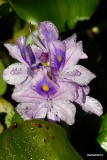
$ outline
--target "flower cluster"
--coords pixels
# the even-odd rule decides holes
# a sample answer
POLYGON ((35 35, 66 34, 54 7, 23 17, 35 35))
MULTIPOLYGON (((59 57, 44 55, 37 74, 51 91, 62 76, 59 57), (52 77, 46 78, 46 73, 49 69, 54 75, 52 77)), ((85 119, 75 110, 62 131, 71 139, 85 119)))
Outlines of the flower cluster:
POLYGON ((19 103, 16 109, 21 115, 25 119, 47 118, 53 121, 59 121, 61 120, 66 122, 67 124, 71 125, 75 122, 75 117, 76 109, 74 104, 77 103, 81 106, 84 111, 95 114, 99 116, 102 115, 102 107, 100 103, 95 99, 89 96, 88 95, 90 90, 88 85, 90 81, 96 77, 93 73, 86 68, 81 65, 77 64, 80 59, 86 59, 87 55, 83 52, 82 41, 76 42, 76 34, 67 39, 63 41, 59 40, 59 35, 58 31, 56 27, 53 23, 48 21, 45 21, 38 24, 38 34, 39 38, 36 37, 32 31, 31 32, 32 39, 34 40, 35 44, 26 45, 26 40, 24 36, 21 36, 17 41, 17 45, 9 44, 5 44, 5 46, 8 50, 10 55, 11 56, 21 62, 19 62, 12 64, 4 70, 3 77, 6 82, 12 85, 16 85, 12 95, 12 98, 19 103))

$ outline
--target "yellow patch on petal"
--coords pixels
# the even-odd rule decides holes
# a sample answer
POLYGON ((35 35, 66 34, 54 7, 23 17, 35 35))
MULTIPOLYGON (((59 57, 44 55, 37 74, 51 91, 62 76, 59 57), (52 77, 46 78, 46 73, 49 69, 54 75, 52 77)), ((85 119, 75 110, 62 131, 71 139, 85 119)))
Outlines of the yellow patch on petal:
POLYGON ((58 54, 58 62, 61 62, 62 60, 62 58, 60 54, 58 54))
POLYGON ((47 84, 44 84, 42 87, 43 90, 47 92, 48 90, 49 92, 49 88, 47 84))

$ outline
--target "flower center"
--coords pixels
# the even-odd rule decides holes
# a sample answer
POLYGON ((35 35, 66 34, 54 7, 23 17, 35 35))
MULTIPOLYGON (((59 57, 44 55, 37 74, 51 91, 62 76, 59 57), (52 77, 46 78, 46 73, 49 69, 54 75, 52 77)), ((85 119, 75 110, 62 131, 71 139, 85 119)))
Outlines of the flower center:
POLYGON ((47 92, 48 90, 49 92, 49 88, 47 84, 44 84, 42 87, 43 90, 47 92))
POLYGON ((58 54, 58 62, 61 62, 62 60, 62 58, 60 54, 58 54))

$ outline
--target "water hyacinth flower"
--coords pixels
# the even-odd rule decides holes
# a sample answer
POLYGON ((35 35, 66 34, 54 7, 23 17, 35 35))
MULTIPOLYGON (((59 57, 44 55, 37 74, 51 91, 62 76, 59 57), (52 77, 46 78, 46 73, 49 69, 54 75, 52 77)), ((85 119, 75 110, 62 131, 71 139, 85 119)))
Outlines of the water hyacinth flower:
POLYGON ((40 68, 36 76, 29 82, 29 86, 26 87, 26 84, 21 91, 16 89, 13 93, 12 95, 13 99, 17 101, 17 102, 21 102, 17 107, 17 111, 21 114, 24 119, 28 119, 43 118, 47 117, 49 120, 58 121, 62 120, 71 125, 72 124, 74 123, 74 119, 76 110, 74 104, 69 101, 74 101, 76 98, 76 88, 74 84, 70 83, 59 82, 58 84, 54 82, 54 81, 50 79, 47 73, 47 70, 45 69, 40 68))
MULTIPOLYGON (((78 63, 80 59, 85 59, 89 57, 83 52, 82 42, 76 42, 76 34, 67 39, 63 41, 59 40, 59 35, 58 30, 53 23, 48 21, 43 21, 38 26, 38 34, 40 39, 37 39, 35 35, 31 31, 31 35, 34 41, 35 41, 35 45, 30 44, 30 51, 22 43, 18 43, 21 59, 18 57, 17 59, 27 68, 27 72, 25 78, 27 75, 27 80, 23 80, 17 83, 15 82, 15 88, 13 93, 12 98, 19 103, 17 107, 17 110, 25 120, 28 119, 43 118, 43 119, 47 117, 49 120, 56 121, 60 121, 60 120, 64 121, 68 124, 71 125, 74 123, 75 119, 76 108, 74 104, 75 103, 79 104, 83 110, 87 112, 97 114, 95 115, 101 116, 103 112, 102 110, 102 106, 98 100, 87 95, 90 93, 89 82, 96 77, 93 73, 83 66, 79 65, 78 63), (34 59, 37 61, 36 67, 35 68, 34 59), (32 65, 34 68, 34 72, 32 72, 32 65), (33 55, 35 58, 32 60, 33 55), (39 68, 39 64, 42 64, 39 68), (28 78, 31 76, 32 74, 32 78, 28 78), (30 72, 29 70, 30 67, 30 72)), ((15 74, 11 75, 7 68, 4 72, 4 80, 11 84, 10 82, 15 80, 15 74), (9 82, 5 79, 9 76, 9 82)), ((11 53, 11 48, 9 48, 9 49, 11 53)))

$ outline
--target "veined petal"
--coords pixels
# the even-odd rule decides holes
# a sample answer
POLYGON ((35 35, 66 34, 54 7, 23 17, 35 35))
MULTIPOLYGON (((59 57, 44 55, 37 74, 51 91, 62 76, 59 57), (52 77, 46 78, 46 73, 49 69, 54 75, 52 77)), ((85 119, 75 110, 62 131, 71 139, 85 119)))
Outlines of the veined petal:
POLYGON ((19 47, 21 56, 22 56, 23 60, 27 63, 28 63, 27 60, 26 47, 26 45, 25 36, 21 36, 21 37, 17 39, 17 46, 19 47))
POLYGON ((61 120, 66 122, 67 124, 72 125, 75 121, 76 108, 75 108, 74 104, 70 103, 72 102, 61 100, 57 100, 59 101, 54 101, 53 104, 53 108, 57 111, 57 115, 61 120))
POLYGON ((77 64, 80 59, 88 58, 86 54, 83 52, 82 44, 81 40, 80 42, 78 42, 75 44, 71 45, 71 47, 69 47, 66 51, 66 60, 65 64, 64 69, 65 70, 68 68, 73 66, 77 64))
POLYGON ((91 96, 86 96, 86 100, 84 104, 80 104, 83 110, 87 112, 93 113, 99 116, 101 116, 103 114, 103 110, 102 106, 99 101, 94 98, 90 97, 91 96))
POLYGON ((86 100, 86 96, 89 94, 90 90, 89 86, 78 86, 77 93, 77 100, 76 98, 75 102, 81 105, 83 104, 83 106, 86 100))
POLYGON ((51 67, 55 69, 57 73, 59 70, 59 72, 63 69, 65 62, 65 57, 66 47, 64 42, 58 41, 54 41, 52 42, 51 42, 47 45, 49 46, 50 58, 50 63, 51 67))
POLYGON ((60 88, 56 94, 51 97, 56 101, 57 100, 68 100, 73 102, 77 97, 77 86, 75 84, 66 82, 60 82, 58 83, 60 87, 60 88))
POLYGON ((45 22, 40 22, 38 26, 39 37, 40 37, 42 41, 45 45, 47 48, 47 43, 51 41, 57 40, 59 36, 59 35, 58 31, 56 27, 53 23, 48 21, 43 21, 45 22))
POLYGON ((51 96, 52 96, 58 91, 59 87, 60 86, 48 77, 47 71, 44 67, 44 69, 42 69, 39 71, 37 76, 36 77, 32 82, 33 85, 34 83, 33 88, 36 92, 42 96, 44 96, 48 98, 51 96))
POLYGON ((31 119, 42 118, 42 119, 46 117, 47 110, 47 106, 45 107, 46 102, 44 103, 20 103, 18 104, 16 109, 19 114, 21 115, 24 120, 31 119))
POLYGON ((62 71, 61 76, 64 82, 65 81, 70 81, 75 82, 80 85, 86 85, 93 79, 97 77, 90 71, 86 68, 80 65, 76 65, 74 66, 73 66, 67 69, 63 72, 62 71))
POLYGON ((47 112, 47 108, 48 108, 46 104, 48 103, 44 102, 42 103, 36 104, 35 108, 33 108, 32 113, 32 119, 44 119, 46 116, 47 112))
POLYGON ((42 96, 32 89, 31 84, 27 86, 26 85, 25 87, 23 83, 23 88, 20 90, 19 90, 17 85, 17 89, 15 89, 12 95, 12 100, 13 98, 16 102, 27 103, 40 103, 46 101, 46 97, 42 96))
POLYGON ((72 48, 70 47, 76 45, 77 36, 78 35, 74 34, 72 36, 64 40, 64 41, 66 45, 66 49, 72 48))
POLYGON ((25 64, 27 63, 23 60, 23 59, 21 55, 20 50, 17 45, 11 44, 7 44, 9 43, 3 45, 8 49, 9 53, 9 55, 15 59, 16 59, 21 62, 25 64))
POLYGON ((28 76, 27 70, 27 66, 21 63, 16 63, 12 64, 4 70, 3 77, 4 80, 9 84, 16 85, 21 83, 26 80, 26 79, 28 76))
POLYGON ((21 36, 21 37, 17 39, 17 44, 20 50, 20 53, 24 61, 30 66, 34 64, 35 64, 36 60, 31 47, 30 45, 26 46, 26 41, 25 36, 21 36))

